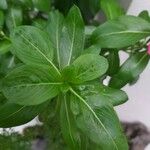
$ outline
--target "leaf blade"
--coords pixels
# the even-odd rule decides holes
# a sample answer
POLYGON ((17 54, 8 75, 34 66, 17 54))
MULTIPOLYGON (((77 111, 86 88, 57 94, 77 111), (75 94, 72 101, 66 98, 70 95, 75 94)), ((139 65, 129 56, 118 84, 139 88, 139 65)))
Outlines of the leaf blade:
POLYGON ((9 99, 7 100, 11 100, 11 102, 22 105, 36 105, 44 102, 54 97, 60 92, 59 88, 62 84, 52 71, 48 68, 43 69, 36 67, 26 66, 22 66, 17 68, 11 72, 4 78, 2 90, 4 95, 9 99))
MULTIPOLYGON (((105 103, 105 101, 100 101, 102 102, 96 100, 98 97, 95 100, 94 96, 89 97, 94 101, 96 106, 95 107, 93 102, 90 102, 91 100, 87 100, 80 95, 75 91, 72 89, 70 89, 70 90, 74 96, 75 96, 83 103, 81 104, 76 104, 79 105, 80 112, 81 110, 83 114, 85 118, 85 119, 81 117, 80 119, 80 123, 78 123, 78 126, 82 131, 85 135, 89 137, 91 141, 92 141, 97 145, 99 145, 99 148, 104 149, 118 150, 121 149, 126 150, 128 149, 127 142, 123 134, 122 133, 121 127, 120 127, 118 118, 117 118, 115 113, 111 106, 105 103), (115 126, 113 122, 113 129, 117 135, 114 135, 114 132, 112 132, 112 123, 110 127, 109 122, 110 120, 115 122, 115 126), (86 127, 91 127, 95 129, 96 130, 91 129, 91 133, 89 129, 86 129, 86 127), (107 138, 107 142, 103 139, 107 138), (104 114, 104 116, 100 114, 100 113, 104 114), (107 117, 109 116, 109 118, 107 121, 107 117), (84 104, 82 109, 82 104, 84 104), (91 113, 93 115, 89 116, 91 113), (98 132, 102 134, 97 134, 98 132), (93 119, 94 116, 95 119, 93 119), (99 109, 97 108, 100 107, 99 109), (88 112, 88 115, 86 115, 87 114, 88 112), (98 121, 93 121, 96 120, 98 121), (82 127, 81 125, 82 123, 82 127)), ((81 114, 79 115, 79 114, 76 116, 82 116, 81 114)), ((76 103, 78 103, 77 100, 76 103)))
POLYGON ((16 28, 12 34, 11 33, 11 38, 14 49, 13 48, 13 53, 26 64, 36 66, 42 66, 44 65, 52 67, 56 72, 56 73, 60 75, 60 73, 59 71, 53 63, 52 61, 53 59, 53 50, 52 45, 47 34, 39 29, 35 27, 29 26, 21 26, 17 28, 16 28))
POLYGON ((91 42, 92 40, 93 44, 100 44, 98 45, 102 48, 123 48, 134 44, 140 40, 150 35, 150 30, 149 23, 146 21, 138 17, 128 16, 122 16, 116 19, 112 20, 111 20, 98 27, 93 33, 91 37, 91 42))
POLYGON ((84 54, 86 55, 82 55, 75 60, 70 66, 66 68, 62 71, 62 75, 63 75, 65 80, 74 83, 81 83, 92 80, 99 77, 104 74, 107 70, 108 68, 108 64, 107 60, 103 57, 96 54, 84 54))
POLYGON ((60 56, 62 66, 60 67, 63 68, 69 65, 73 61, 82 53, 84 45, 84 25, 82 17, 79 8, 75 6, 73 6, 70 10, 66 19, 65 20, 65 24, 63 30, 61 42, 61 58, 60 56))

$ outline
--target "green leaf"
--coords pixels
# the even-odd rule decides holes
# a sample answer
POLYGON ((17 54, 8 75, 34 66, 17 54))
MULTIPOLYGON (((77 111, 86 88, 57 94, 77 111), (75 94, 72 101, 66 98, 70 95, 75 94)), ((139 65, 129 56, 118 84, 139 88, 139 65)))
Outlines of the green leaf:
POLYGON ((106 101, 99 96, 99 93, 92 93, 92 88, 91 90, 91 94, 89 91, 85 91, 84 94, 82 92, 78 93, 74 90, 70 89, 74 97, 71 101, 72 105, 71 109, 75 117, 75 120, 78 127, 84 135, 90 139, 94 144, 100 148, 98 149, 106 150, 104 149, 111 150, 128 150, 128 147, 126 139, 122 132, 121 126, 119 122, 119 120, 111 104, 106 101))
POLYGON ((108 64, 107 60, 103 57, 95 54, 84 54, 86 55, 82 55, 75 60, 72 64, 71 66, 65 68, 62 73, 65 80, 73 83, 83 83, 83 82, 92 80, 97 78, 104 74, 107 70, 108 68, 108 64))
POLYGON ((109 63, 109 67, 107 72, 109 76, 110 75, 111 76, 117 73, 119 69, 120 65, 120 60, 119 56, 118 51, 114 50, 112 50, 109 52, 109 56, 108 54, 107 59, 109 63))
POLYGON ((120 105, 124 103, 128 100, 128 96, 127 95, 124 91, 116 89, 111 88, 107 86, 99 85, 97 87, 97 91, 99 91, 100 95, 99 93, 100 98, 104 100, 105 101, 107 100, 108 101, 114 106, 120 105))
POLYGON ((91 40, 93 44, 100 44, 98 45, 102 48, 123 48, 128 46, 133 45, 140 40, 150 35, 150 24, 146 21, 141 18, 132 16, 122 16, 117 19, 113 20, 111 20, 98 27, 93 33, 91 37, 91 40))
POLYGON ((29 26, 21 26, 17 28, 16 28, 12 34, 11 33, 11 38, 13 46, 14 46, 13 53, 21 60, 26 64, 37 66, 49 66, 55 70, 56 74, 60 74, 59 71, 53 63, 52 61, 53 59, 53 50, 52 45, 48 36, 46 33, 35 27, 29 26))
POLYGON ((99 55, 101 51, 101 48, 97 45, 94 45, 90 46, 90 47, 85 49, 82 54, 95 54, 99 55))
POLYGON ((114 19, 122 15, 124 15, 124 11, 119 4, 118 0, 106 0, 108 1, 104 0, 100 0, 101 8, 104 12, 108 20, 109 19, 114 19))
POLYGON ((72 113, 69 106, 70 104, 70 98, 69 94, 63 94, 65 95, 61 95, 61 103, 60 116, 61 130, 64 138, 68 145, 71 150, 78 150, 76 149, 80 150, 81 149, 80 146, 81 141, 80 136, 77 130, 77 127, 75 125, 75 121, 72 113))
POLYGON ((38 67, 24 66, 22 66, 17 68, 8 74, 4 79, 3 85, 3 89, 2 90, 7 99, 14 103, 22 105, 36 105, 44 102, 58 95, 60 91, 60 89, 59 89, 62 84, 58 79, 58 78, 55 74, 50 68, 44 67, 42 69, 38 67))
POLYGON ((9 9, 7 14, 6 17, 6 25, 9 30, 10 31, 11 31, 16 27, 22 24, 23 18, 23 16, 21 8, 17 7, 13 7, 9 9))
POLYGON ((84 46, 84 25, 82 17, 79 9, 75 6, 73 6, 70 10, 64 24, 61 42, 60 56, 61 68, 65 68, 63 67, 70 65, 76 58, 80 56, 83 50, 84 46))
POLYGON ((37 18, 39 19, 35 19, 32 24, 34 26, 42 30, 46 30, 45 29, 47 25, 47 21, 45 19, 37 18))
POLYGON ((63 57, 60 55, 64 55, 65 54, 61 53, 60 46, 60 40, 61 38, 63 25, 64 19, 63 15, 57 11, 54 11, 50 12, 47 25, 46 29, 48 33, 54 49, 55 61, 58 67, 60 68, 60 57, 63 57))
POLYGON ((148 11, 142 11, 138 16, 147 21, 150 22, 150 18, 149 13, 148 11))
POLYGON ((0 126, 1 128, 5 128, 17 126, 24 124, 30 121, 36 117, 44 108, 45 110, 46 104, 46 103, 40 105, 34 106, 23 106, 11 103, 5 99, 5 97, 0 94, 0 99, 2 102, 2 98, 4 102, 2 103, 0 103, 0 126))
POLYGON ((4 23, 4 15, 3 11, 0 10, 0 31, 3 27, 4 23))
POLYGON ((121 67, 117 74, 114 75, 111 79, 109 85, 114 88, 121 88, 138 77, 143 71, 147 65, 149 61, 150 57, 146 52, 139 52, 141 53, 137 53, 130 56, 121 67))
POLYGON ((51 0, 31 0, 33 1, 33 5, 36 6, 34 7, 41 11, 47 12, 50 11, 51 4, 51 0))
POLYGON ((1 41, 0 42, 0 54, 1 54, 5 53, 9 51, 11 46, 11 42, 7 40, 3 40, 1 41))
POLYGON ((5 0, 0 0, 0 9, 6 10, 8 6, 7 3, 7 1, 5 0))

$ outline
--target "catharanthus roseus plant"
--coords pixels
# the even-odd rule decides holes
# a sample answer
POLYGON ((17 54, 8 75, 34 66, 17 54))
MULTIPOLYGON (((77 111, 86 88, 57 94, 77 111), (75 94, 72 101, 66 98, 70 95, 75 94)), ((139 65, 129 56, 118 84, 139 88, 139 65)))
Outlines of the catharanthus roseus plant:
POLYGON ((126 16, 119 16, 124 14, 115 2, 112 8, 118 8, 120 12, 117 17, 116 11, 113 15, 106 11, 108 6, 101 0, 102 7, 109 21, 97 27, 93 28, 84 25, 80 10, 77 6, 73 6, 69 11, 66 16, 62 15, 59 11, 52 11, 49 13, 48 20, 44 26, 46 28, 23 25, 16 27, 11 31, 9 42, 11 43, 10 50, 14 57, 18 58, 18 62, 14 62, 14 66, 0 82, 0 100, 1 104, 0 109, 0 127, 11 127, 27 123, 38 115, 41 122, 49 124, 50 128, 50 133, 56 131, 55 137, 63 138, 65 149, 76 150, 128 150, 128 146, 127 141, 122 131, 119 120, 113 107, 126 102, 128 98, 125 92, 120 89, 128 83, 133 84, 138 78, 148 64, 149 58, 146 45, 149 39, 147 38, 150 34, 150 23, 140 17, 126 16), (129 54, 129 58, 120 66, 120 59, 118 54, 120 49, 129 54), (111 78, 107 86, 104 83, 104 79, 109 76, 111 78))

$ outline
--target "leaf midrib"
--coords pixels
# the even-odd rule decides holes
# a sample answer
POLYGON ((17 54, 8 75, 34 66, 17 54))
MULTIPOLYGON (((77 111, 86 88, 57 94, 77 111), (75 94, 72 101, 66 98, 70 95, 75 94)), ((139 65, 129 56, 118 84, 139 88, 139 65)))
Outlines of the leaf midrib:
POLYGON ((50 83, 40 83, 26 84, 20 84, 15 86, 11 86, 11 88, 25 87, 39 86, 53 85, 62 85, 64 83, 58 82, 50 82, 52 83, 48 82, 50 83))
POLYGON ((47 56, 43 53, 41 52, 39 48, 28 40, 23 34, 19 33, 21 37, 25 40, 32 46, 36 49, 39 54, 40 52, 40 56, 41 54, 43 58, 44 57, 56 71, 59 75, 61 75, 59 71, 55 65, 53 64, 51 60, 50 61, 48 57, 47 59, 47 56))
POLYGON ((112 141, 112 142, 114 145, 116 149, 117 150, 119 150, 111 135, 107 130, 102 122, 98 117, 94 111, 86 102, 77 92, 76 94, 76 90, 75 92, 71 87, 70 90, 70 91, 83 102, 84 105, 90 110, 93 115, 97 120, 102 127, 108 135, 112 141))
POLYGON ((140 31, 132 31, 128 30, 130 31, 125 31, 115 32, 107 34, 102 34, 98 36, 107 36, 111 35, 124 34, 130 33, 133 34, 133 33, 138 34, 150 34, 150 32, 140 31))
POLYGON ((71 44, 69 57, 67 65, 69 65, 71 61, 73 51, 74 45, 75 35, 76 27, 75 20, 75 16, 72 18, 74 18, 73 21, 73 29, 72 38, 71 42, 73 42, 71 44))

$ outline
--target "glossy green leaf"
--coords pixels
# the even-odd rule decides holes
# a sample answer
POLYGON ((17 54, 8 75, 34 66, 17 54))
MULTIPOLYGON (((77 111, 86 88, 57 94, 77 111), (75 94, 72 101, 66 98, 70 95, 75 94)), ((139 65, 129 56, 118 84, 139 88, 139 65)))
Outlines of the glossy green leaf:
POLYGON ((57 77, 53 71, 49 68, 45 68, 43 67, 42 69, 38 67, 24 66, 22 66, 17 68, 8 74, 4 79, 3 85, 3 89, 2 90, 7 99, 14 103, 22 105, 36 105, 44 102, 56 96, 60 91, 59 89, 62 84, 60 81, 58 81, 57 77))
POLYGON ((105 101, 107 100, 108 101, 114 106, 120 105, 124 103, 128 100, 128 96, 127 95, 124 91, 116 89, 111 88, 107 86, 99 85, 98 85, 96 90, 99 91, 100 95, 99 93, 100 98, 104 100, 105 101))
POLYGON ((11 33, 11 38, 14 49, 13 48, 13 53, 21 60, 25 63, 31 65, 38 66, 42 66, 44 65, 52 67, 56 72, 56 74, 60 74, 58 70, 52 61, 53 61, 53 50, 52 45, 48 36, 46 33, 35 27, 29 26, 21 26, 17 28, 16 28, 12 34, 11 33))
POLYGON ((11 31, 16 27, 22 24, 23 18, 23 16, 21 8, 17 7, 13 7, 9 9, 6 16, 6 25, 9 30, 10 31, 11 31))
POLYGON ((146 52, 139 52, 141 53, 134 54, 129 57, 121 67, 117 74, 114 75, 110 81, 109 85, 114 88, 121 88, 138 77, 143 71, 147 65, 149 61, 150 57, 146 52))
POLYGON ((64 19, 63 15, 57 11, 52 11, 54 12, 50 12, 47 25, 46 29, 49 35, 51 41, 53 45, 55 57, 55 62, 60 69, 60 63, 61 63, 60 61, 61 55, 66 55, 61 53, 60 44, 60 40, 61 38, 63 25, 64 19))
POLYGON ((108 1, 104 0, 100 0, 101 8, 104 12, 108 20, 109 19, 114 19, 122 15, 124 15, 124 11, 123 8, 121 8, 120 4, 119 6, 119 1, 117 0, 106 0, 108 1))
POLYGON ((75 60, 72 64, 71 66, 67 67, 63 70, 63 76, 65 80, 74 83, 83 83, 83 82, 92 80, 97 78, 104 74, 107 70, 108 68, 108 64, 107 60, 103 57, 95 54, 84 54, 86 55, 82 55, 75 60))
POLYGON ((7 4, 7 0, 0 0, 0 9, 6 10, 8 6, 7 4))
POLYGON ((24 124, 30 121, 36 117, 44 108, 45 110, 46 104, 43 104, 35 106, 23 106, 11 103, 5 99, 5 97, 0 94, 0 98, 1 102, 2 102, 2 98, 3 99, 3 103, 1 103, 0 104, 0 126, 1 128, 5 128, 17 126, 24 124))
POLYGON ((99 55, 101 51, 101 48, 97 45, 94 45, 90 46, 90 47, 85 49, 82 54, 95 54, 99 55))
POLYGON ((61 128, 63 136, 66 142, 69 146, 69 148, 73 150, 78 150, 76 149, 80 150, 81 149, 80 146, 81 141, 80 136, 77 130, 77 127, 75 126, 75 122, 72 112, 71 112, 69 104, 70 104, 70 100, 68 99, 70 99, 69 94, 68 94, 61 95, 61 99, 60 97, 61 102, 60 117, 61 128))
POLYGON ((73 6, 70 10, 65 20, 64 26, 63 28, 63 32, 61 40, 61 44, 60 55, 61 68, 62 68, 69 65, 71 63, 79 56, 80 56, 83 50, 84 46, 84 25, 81 14, 80 15, 80 11, 77 6, 73 6))
POLYGON ((150 34, 150 24, 146 21, 141 18, 132 16, 122 16, 117 19, 111 20, 98 27, 93 33, 91 37, 91 40, 93 44, 100 44, 98 45, 102 48, 121 48, 129 46, 134 44, 140 40, 149 36, 150 34))
POLYGON ((84 95, 82 92, 78 93, 75 90, 71 89, 71 91, 74 97, 71 102, 72 104, 71 109, 75 117, 76 123, 78 127, 84 135, 88 137, 99 149, 106 150, 104 149, 111 150, 128 150, 128 147, 126 139, 122 132, 121 126, 119 122, 119 120, 114 110, 113 109, 112 105, 105 100, 100 98, 98 93, 94 93, 92 89, 91 88, 91 92, 85 90, 84 95))
POLYGON ((41 11, 47 12, 50 11, 51 4, 51 0, 31 0, 33 1, 33 5, 36 6, 34 7, 41 11))

